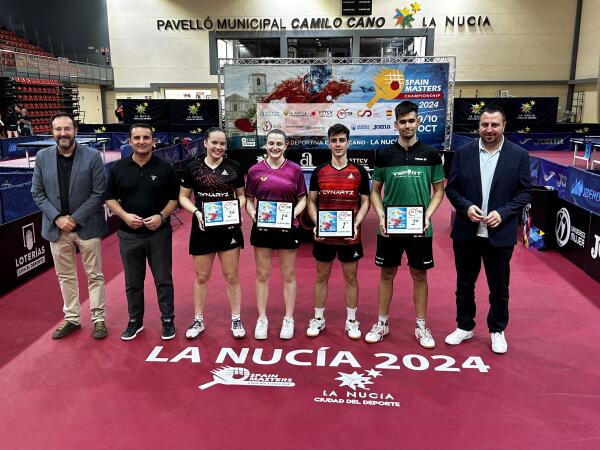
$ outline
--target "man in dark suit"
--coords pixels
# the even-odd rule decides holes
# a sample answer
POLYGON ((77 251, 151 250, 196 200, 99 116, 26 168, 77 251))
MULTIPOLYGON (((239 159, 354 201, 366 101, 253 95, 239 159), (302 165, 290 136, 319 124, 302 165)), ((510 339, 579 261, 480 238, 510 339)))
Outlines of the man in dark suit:
POLYGON ((100 240, 106 229, 105 213, 102 204, 102 198, 106 183, 102 159, 96 150, 76 143, 77 127, 72 117, 65 113, 58 113, 52 117, 51 126, 56 145, 43 149, 37 153, 32 185, 32 197, 43 214, 42 227, 42 236, 49 241, 64 302, 64 321, 52 335, 52 339, 59 339, 80 328, 80 306, 77 273, 76 248, 79 248, 83 264, 88 280, 91 315, 94 326, 93 337, 97 339, 105 338, 108 334, 105 324, 105 287, 101 264, 100 240))
POLYGON ((445 192, 456 211, 451 234, 453 245, 457 275, 456 303, 457 307, 457 329, 445 338, 447 344, 456 345, 474 336, 476 306, 475 301, 475 283, 479 275, 482 259, 490 292, 489 297, 490 307, 487 318, 493 353, 506 353, 508 347, 504 334, 509 318, 508 312, 510 261, 517 238, 517 222, 520 211, 530 200, 531 190, 529 156, 526 150, 504 139, 503 135, 506 123, 504 113, 500 108, 488 107, 482 111, 479 123, 479 139, 458 149, 455 153, 445 192))

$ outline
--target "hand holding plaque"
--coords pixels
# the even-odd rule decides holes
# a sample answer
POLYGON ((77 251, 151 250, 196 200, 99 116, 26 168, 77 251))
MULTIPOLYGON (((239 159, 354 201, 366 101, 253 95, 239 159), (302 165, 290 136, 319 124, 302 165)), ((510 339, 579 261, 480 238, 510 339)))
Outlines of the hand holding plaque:
POLYGON ((215 201, 203 203, 203 215, 205 228, 214 227, 237 225, 241 224, 241 218, 239 204, 239 200, 235 199, 236 200, 215 201))
POLYGON ((387 235, 422 235, 424 232, 424 210, 423 206, 388 206, 385 211, 386 215, 385 220, 387 235))
POLYGON ((293 213, 293 202, 284 202, 272 201, 258 200, 256 214, 256 226, 259 228, 286 229, 292 229, 293 213))
POLYGON ((352 210, 319 210, 318 213, 317 235, 319 238, 334 237, 353 237, 354 233, 354 215, 352 210))

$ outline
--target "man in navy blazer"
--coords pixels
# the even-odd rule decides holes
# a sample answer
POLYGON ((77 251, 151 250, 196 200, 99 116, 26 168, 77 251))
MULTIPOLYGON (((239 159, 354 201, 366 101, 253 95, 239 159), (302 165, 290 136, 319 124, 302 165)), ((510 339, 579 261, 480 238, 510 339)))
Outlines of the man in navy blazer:
POLYGON ((65 113, 58 113, 52 117, 51 123, 53 136, 57 144, 37 152, 32 185, 32 197, 43 214, 42 227, 42 236, 49 241, 64 302, 64 321, 52 335, 52 339, 60 339, 80 328, 80 307, 77 274, 76 247, 80 250, 82 262, 87 276, 90 301, 91 317, 94 324, 93 338, 104 339, 108 334, 105 324, 105 292, 104 277, 102 272, 100 242, 102 236, 107 230, 102 198, 106 183, 102 159, 96 150, 76 143, 77 127, 73 118, 65 113))
POLYGON ((490 293, 489 297, 490 307, 487 318, 487 324, 491 336, 492 350, 496 353, 506 353, 508 347, 504 333, 509 317, 508 313, 510 261, 517 238, 518 218, 522 208, 529 202, 531 189, 529 156, 526 150, 504 139, 505 115, 501 108, 487 107, 481 113, 479 124, 480 138, 456 150, 446 188, 446 193, 456 212, 451 234, 453 245, 457 275, 456 303, 457 307, 457 329, 445 338, 447 344, 456 345, 474 336, 476 307, 475 302, 475 284, 483 262, 490 293))

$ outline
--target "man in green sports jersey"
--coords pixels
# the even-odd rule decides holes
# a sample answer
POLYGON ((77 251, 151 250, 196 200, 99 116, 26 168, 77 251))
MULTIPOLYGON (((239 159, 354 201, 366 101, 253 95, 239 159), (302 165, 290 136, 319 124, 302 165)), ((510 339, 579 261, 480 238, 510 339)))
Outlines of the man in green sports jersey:
POLYGON ((372 180, 371 202, 380 220, 375 262, 381 269, 378 291, 379 305, 379 318, 365 338, 365 342, 372 343, 380 341, 389 333, 388 317, 393 291, 394 278, 401 263, 402 254, 406 252, 411 276, 413 281, 413 298, 416 314, 415 338, 423 348, 433 348, 436 344, 426 323, 426 314, 428 293, 427 270, 433 267, 431 217, 442 201, 444 194, 444 174, 442 161, 438 150, 419 141, 416 134, 419 126, 418 107, 414 102, 404 101, 395 106, 395 127, 399 133, 397 142, 377 152, 372 180), (388 235, 386 227, 385 208, 389 206, 415 206, 422 206, 424 211, 423 235, 388 235), (382 188, 386 191, 382 200, 382 188))

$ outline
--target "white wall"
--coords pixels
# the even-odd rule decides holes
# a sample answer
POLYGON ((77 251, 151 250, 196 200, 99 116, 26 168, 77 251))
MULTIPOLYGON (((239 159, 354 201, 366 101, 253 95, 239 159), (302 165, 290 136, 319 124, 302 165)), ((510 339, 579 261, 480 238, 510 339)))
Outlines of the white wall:
POLYGON ((595 78, 599 76, 600 37, 600 0, 584 0, 583 3, 577 61, 576 79, 582 79, 595 78))
MULTIPOLYGON (((576 79, 592 79, 600 77, 600 0, 584 0, 583 5, 577 61, 576 79)), ((600 122, 600 100, 599 83, 598 83, 581 86, 577 86, 577 90, 584 91, 583 122, 600 122)))
POLYGON ((583 84, 576 86, 576 91, 580 91, 584 93, 584 97, 582 115, 582 123, 599 123, 598 111, 598 107, 597 84, 583 84))
MULTIPOLYGON (((575 1, 551 0, 507 0, 500 2, 494 0, 466 1, 427 0, 415 17, 414 27, 422 27, 422 19, 435 17, 437 24, 435 35, 435 55, 457 55, 457 80, 568 80, 570 56, 573 35, 575 1), (443 25, 445 15, 487 15, 492 24, 491 28, 471 29, 448 28, 443 25)), ((313 16, 334 17, 340 14, 340 2, 328 0, 306 0, 299 2, 240 0, 221 2, 202 0, 161 1, 157 0, 107 0, 111 45, 111 54, 117 88, 148 87, 150 83, 217 83, 216 76, 209 75, 208 31, 157 31, 156 19, 203 19, 209 16, 213 19, 228 17, 280 17, 284 18, 313 16)), ((395 28, 394 8, 407 6, 396 1, 373 0, 373 15, 386 17, 386 28, 395 28)))

